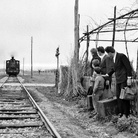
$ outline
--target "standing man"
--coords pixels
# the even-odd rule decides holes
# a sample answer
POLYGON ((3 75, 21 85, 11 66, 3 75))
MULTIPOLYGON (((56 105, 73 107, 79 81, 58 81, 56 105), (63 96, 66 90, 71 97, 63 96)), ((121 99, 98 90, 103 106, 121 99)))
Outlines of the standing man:
POLYGON ((126 56, 125 54, 116 52, 114 48, 110 46, 109 46, 105 48, 105 50, 111 58, 112 57, 113 57, 114 63, 114 69, 111 70, 107 75, 111 76, 115 71, 116 83, 116 94, 118 106, 119 111, 118 114, 120 113, 120 117, 122 117, 124 114, 127 118, 129 116, 130 112, 130 101, 128 100, 121 99, 119 98, 122 87, 123 88, 127 86, 130 86, 131 84, 132 68, 130 64, 129 60, 126 56))
MULTIPOLYGON (((114 67, 113 59, 106 54, 105 53, 105 49, 101 46, 100 45, 97 49, 98 55, 100 56, 101 60, 100 66, 101 68, 101 74, 106 75, 104 74, 108 74, 114 67)), ((108 81, 109 81, 109 85, 111 89, 112 76, 111 76, 107 78, 104 79, 108 81)))

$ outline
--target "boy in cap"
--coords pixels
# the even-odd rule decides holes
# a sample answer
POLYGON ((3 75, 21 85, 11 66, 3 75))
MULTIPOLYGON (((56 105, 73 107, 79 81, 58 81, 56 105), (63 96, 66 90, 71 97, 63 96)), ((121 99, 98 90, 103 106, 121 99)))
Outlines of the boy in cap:
POLYGON ((98 116, 98 101, 101 100, 103 94, 104 88, 104 81, 105 81, 101 74, 101 68, 100 67, 96 67, 94 70, 96 73, 95 84, 94 82, 93 92, 92 96, 94 109, 98 116))

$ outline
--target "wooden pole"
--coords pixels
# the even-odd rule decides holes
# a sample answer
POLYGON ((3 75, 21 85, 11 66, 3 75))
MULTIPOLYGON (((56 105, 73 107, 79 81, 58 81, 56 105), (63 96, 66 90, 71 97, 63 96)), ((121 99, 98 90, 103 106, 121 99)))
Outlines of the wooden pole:
MULTIPOLYGON (((99 26, 88 33, 91 34, 95 31, 100 29, 101 28, 102 28, 107 25, 113 22, 113 20, 109 21, 104 24, 100 26, 99 26)), ((122 19, 126 16, 134 13, 138 11, 138 9, 134 10, 132 10, 132 11, 126 14, 120 16, 116 18, 116 20, 121 19, 122 19)), ((80 38, 78 39, 81 41, 83 41, 84 37, 85 39, 86 34, 85 32, 84 36, 83 36, 80 38)))
POLYGON ((75 5, 74 9, 75 7, 74 12, 74 17, 75 15, 74 19, 75 17, 74 21, 75 19, 74 26, 74 31, 75 29, 74 34, 74 41, 75 45, 74 54, 76 62, 78 63, 79 57, 79 27, 80 17, 78 13, 78 0, 75 0, 75 5))
POLYGON ((59 78, 59 57, 60 53, 59 52, 59 46, 56 50, 56 54, 55 55, 57 59, 57 64, 56 77, 56 78, 55 82, 56 80, 55 84, 58 92, 58 88, 59 78))
POLYGON ((75 0, 74 15, 74 46, 75 44, 74 52, 73 63, 72 67, 73 65, 72 73, 73 79, 72 77, 73 81, 72 79, 73 83, 73 92, 76 96, 77 95, 78 83, 79 82, 78 77, 78 69, 79 55, 79 21, 80 17, 78 13, 78 5, 79 1, 77 0, 75 0))
POLYGON ((86 51, 86 55, 85 68, 85 74, 87 77, 87 68, 88 58, 89 54, 88 56, 89 51, 88 53, 89 45, 89 33, 88 35, 89 30, 89 26, 87 24, 87 42, 86 51))
MULTIPOLYGON (((138 41, 130 40, 125 40, 127 41, 123 40, 113 40, 116 42, 130 42, 137 43, 138 41)), ((89 39, 89 41, 101 41, 105 42, 103 41, 107 42, 111 42, 112 40, 98 39, 100 40, 94 39, 89 39)), ((83 41, 88 41, 84 39, 83 41)))
POLYGON ((74 52, 73 59, 71 63, 70 68, 68 79, 67 91, 68 95, 72 94, 70 93, 73 89, 73 95, 76 95, 77 97, 78 93, 78 86, 80 85, 80 81, 78 76, 79 68, 79 46, 80 48, 79 39, 79 27, 80 15, 78 13, 78 7, 79 1, 77 0, 75 0, 74 13, 74 52))
MULTIPOLYGON (((59 56, 60 54, 58 49, 58 51, 57 62, 57 69, 59 72, 59 56)), ((57 48, 59 49, 59 47, 57 48)))
POLYGON ((114 8, 114 16, 113 29, 113 34, 112 43, 112 47, 114 47, 115 36, 116 24, 116 5, 114 8))
POLYGON ((23 77, 24 75, 24 57, 23 59, 23 77))
POLYGON ((3 66, 4 64, 3 69, 4 73, 7 73, 5 71, 6 61, 4 59, 4 63, 3 66))
POLYGON ((33 76, 33 37, 31 37, 31 79, 33 76))
POLYGON ((138 80, 138 47, 137 49, 137 57, 136 70, 136 77, 138 80))

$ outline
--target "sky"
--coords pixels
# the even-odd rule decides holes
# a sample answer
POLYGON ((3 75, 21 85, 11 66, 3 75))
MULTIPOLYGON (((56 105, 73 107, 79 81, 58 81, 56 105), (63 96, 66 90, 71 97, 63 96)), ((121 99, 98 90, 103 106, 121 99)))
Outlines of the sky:
MULTIPOLYGON (((22 70, 23 66, 23 59, 24 61, 24 69, 31 69, 31 37, 33 37, 33 68, 37 70, 40 69, 42 70, 47 69, 56 68, 57 60, 55 56, 56 50, 58 46, 60 51, 59 60, 60 65, 64 65, 69 64, 71 58, 73 53, 74 47, 74 10, 75 0, 0 0, 0 63, 0 67, 5 68, 5 61, 9 59, 13 56, 18 60, 20 60, 22 70)), ((137 0, 79 0, 80 27, 80 37, 83 36, 83 33, 86 32, 86 27, 88 24, 90 30, 96 27, 95 23, 100 25, 110 20, 107 19, 113 17, 113 9, 116 5, 118 14, 122 8, 122 12, 126 13, 132 9, 136 9, 138 5, 137 0)), ((135 46, 129 48, 131 59, 136 60, 136 54, 137 46, 133 45, 135 46)), ((115 44, 115 49, 125 53, 124 47, 117 44, 115 44)), ((85 50, 86 46, 85 42, 81 43, 80 56, 82 55, 85 50)), ((90 48, 96 47, 94 43, 90 43, 90 48)), ((103 46, 107 46, 104 43, 103 46)))

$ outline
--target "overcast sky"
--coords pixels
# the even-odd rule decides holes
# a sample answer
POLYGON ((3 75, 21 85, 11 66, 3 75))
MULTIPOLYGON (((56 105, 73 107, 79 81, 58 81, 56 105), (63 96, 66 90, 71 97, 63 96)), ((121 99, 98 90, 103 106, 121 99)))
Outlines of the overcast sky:
MULTIPOLYGON (((0 64, 4 67, 5 60, 10 59, 11 55, 14 55, 16 59, 20 60, 22 69, 23 59, 24 59, 25 68, 30 68, 31 60, 31 36, 33 36, 33 64, 34 68, 41 69, 47 68, 56 67, 56 60, 55 53, 58 46, 60 47, 60 64, 67 64, 73 52, 74 46, 74 10, 75 0, 0 0, 0 64)), ((79 0, 80 27, 80 38, 86 30, 86 26, 90 24, 90 29, 95 28, 93 20, 98 24, 102 24, 108 21, 108 17, 109 18, 113 17, 113 10, 114 6, 117 6, 117 13, 122 9, 126 9, 130 12, 130 8, 134 10, 138 5, 136 0, 79 0)), ((84 42, 81 47, 81 50, 83 54, 85 47, 84 42)), ((135 45, 134 49, 129 51, 132 53, 136 51, 137 47, 135 45)), ((90 48, 91 48, 96 46, 90 43, 90 48)), ((132 56, 131 58, 135 60, 135 57, 132 56)), ((124 50, 122 47, 122 53, 124 50)), ((128 11, 124 11, 124 13, 128 11)))

